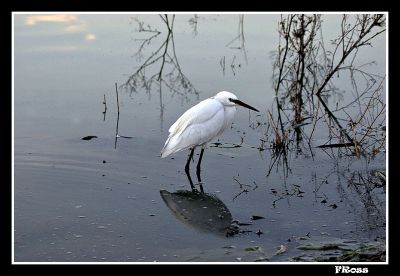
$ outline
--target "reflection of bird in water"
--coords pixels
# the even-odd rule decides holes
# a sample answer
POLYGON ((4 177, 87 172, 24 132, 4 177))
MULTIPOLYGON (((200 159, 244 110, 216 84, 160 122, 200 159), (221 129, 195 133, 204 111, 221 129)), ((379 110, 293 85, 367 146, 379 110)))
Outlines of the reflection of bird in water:
POLYGON ((188 149, 191 149, 191 151, 185 167, 186 174, 188 175, 190 181, 189 168, 190 160, 193 158, 194 150, 197 146, 201 146, 201 151, 197 166, 197 176, 200 183, 200 166, 205 148, 210 141, 223 133, 226 128, 230 127, 236 112, 236 107, 239 105, 258 112, 258 110, 237 99, 235 95, 226 91, 222 91, 212 97, 202 101, 185 112, 169 129, 169 136, 161 152, 161 157, 164 158, 173 153, 188 149))
POLYGON ((160 190, 160 195, 168 207, 181 222, 200 230, 220 235, 231 236, 238 233, 238 227, 232 224, 232 216, 229 210, 223 202, 214 195, 199 192, 194 189, 193 191, 181 190, 171 193, 165 190, 160 190))

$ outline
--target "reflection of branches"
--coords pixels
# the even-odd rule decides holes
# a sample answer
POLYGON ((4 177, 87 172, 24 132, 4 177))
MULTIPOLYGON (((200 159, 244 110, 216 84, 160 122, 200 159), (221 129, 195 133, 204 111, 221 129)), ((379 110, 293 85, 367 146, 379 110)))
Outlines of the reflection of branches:
MULTIPOLYGON (((235 182, 239 184, 239 187, 241 191, 233 197, 232 201, 233 201, 238 197, 244 193, 248 193, 250 191, 246 188, 243 188, 244 186, 249 188, 252 186, 247 184, 242 183, 235 177, 232 178, 236 181, 235 182)), ((258 187, 257 183, 254 181, 253 180, 254 188, 251 190, 256 190, 258 187)))
MULTIPOLYGON (((378 86, 378 89, 374 91, 373 88, 376 81, 376 77, 384 79, 383 78, 375 75, 369 74, 360 69, 364 65, 355 68, 353 64, 359 48, 366 45, 370 45, 372 39, 385 31, 382 27, 384 23, 384 16, 379 14, 375 15, 364 15, 356 16, 355 21, 352 25, 347 15, 342 16, 341 29, 341 34, 337 39, 333 41, 335 48, 333 52, 330 56, 330 63, 325 70, 326 74, 322 83, 315 92, 316 96, 323 106, 327 115, 333 120, 339 129, 341 134, 346 138, 348 142, 353 143, 355 147, 355 152, 359 157, 361 150, 361 141, 357 140, 355 136, 351 137, 344 127, 343 128, 338 119, 329 108, 326 102, 320 95, 324 93, 327 83, 330 82, 332 77, 341 70, 349 70, 353 87, 356 93, 356 100, 361 104, 357 83, 354 77, 354 73, 360 73, 366 81, 366 88, 362 95, 366 94, 369 92, 373 91, 371 97, 376 96, 375 91, 381 90, 382 86, 378 86), (353 57, 348 66, 344 64, 346 60, 353 52, 353 57), (376 31, 374 31, 376 27, 381 28, 376 31), (335 64, 335 58, 339 60, 335 64)), ((366 106, 369 106, 365 111, 370 110, 369 104, 366 106)), ((367 152, 367 148, 362 149, 367 152)), ((379 117, 380 113, 376 115, 379 117)), ((383 104, 383 110, 385 107, 383 104)), ((352 121, 350 117, 350 122, 352 121)))
MULTIPOLYGON (((343 65, 346 59, 353 51, 357 51, 360 47, 371 44, 370 41, 375 37, 386 31, 384 28, 374 33, 372 30, 376 27, 382 27, 385 20, 383 14, 378 14, 376 15, 360 15, 355 18, 356 22, 354 24, 350 24, 347 15, 343 15, 341 26, 341 35, 335 40, 333 42, 336 46, 330 58, 331 62, 327 69, 326 76, 324 80, 317 90, 315 94, 318 95, 322 93, 327 83, 331 81, 332 76, 339 70, 343 69, 342 65, 343 65), (340 59, 335 65, 336 52, 340 52, 339 47, 341 50, 340 59)), ((355 55, 353 59, 354 62, 355 55)))
MULTIPOLYGON (((161 44, 139 67, 127 80, 123 85, 123 86, 131 92, 137 92, 141 89, 144 89, 146 93, 150 94, 152 90, 152 85, 157 84, 160 100, 160 116, 162 121, 164 106, 162 102, 162 87, 165 86, 172 92, 171 96, 177 94, 184 99, 188 100, 188 94, 195 94, 197 97, 199 93, 190 81, 184 74, 178 60, 176 53, 173 32, 174 23, 175 19, 175 15, 170 16, 166 15, 160 15, 160 18, 166 27, 167 31, 167 35, 161 44)), ((139 25, 137 31, 151 33, 150 36, 142 40, 138 50, 135 55, 139 58, 139 60, 143 58, 143 52, 145 47, 149 45, 162 33, 148 25, 144 28, 144 23, 135 18, 135 22, 139 25)))
POLYGON ((267 173, 267 177, 271 172, 275 164, 279 165, 282 161, 284 175, 287 176, 289 170, 287 157, 288 151, 288 133, 283 128, 283 124, 281 121, 280 124, 281 128, 284 132, 281 133, 279 128, 274 121, 271 112, 268 111, 270 124, 272 127, 274 138, 272 142, 272 155, 271 162, 267 173))
POLYGON ((364 110, 362 110, 358 117, 354 121, 349 115, 349 121, 348 126, 356 141, 355 152, 358 157, 361 153, 361 150, 371 152, 373 156, 383 149, 385 149, 386 133, 382 127, 385 121, 385 109, 386 105, 378 93, 380 90, 379 88, 374 92, 373 92, 365 106, 364 110), (369 141, 364 144, 367 139, 369 141))
POLYGON ((360 171, 357 171, 345 176, 348 184, 345 192, 344 186, 340 189, 342 196, 349 205, 356 206, 358 202, 354 202, 355 199, 362 203, 363 207, 360 211, 354 210, 362 216, 361 220, 366 223, 367 228, 371 230, 385 225, 385 202, 380 195, 383 191, 385 194, 386 180, 380 171, 370 171, 365 173, 360 171))
MULTIPOLYGON (((333 169, 318 180, 315 174, 314 178, 315 188, 314 192, 317 197, 317 193, 323 193, 324 199, 319 203, 328 204, 328 197, 320 190, 323 185, 334 182, 337 183, 337 187, 340 197, 340 202, 347 204, 360 221, 365 222, 368 229, 370 230, 384 226, 385 216, 385 200, 384 196, 386 183, 386 178, 384 173, 379 170, 361 170, 353 171, 348 168, 341 168, 338 162, 335 162, 333 169)), ((334 209, 338 207, 335 203, 326 206, 332 207, 334 209)))
MULTIPOLYGON (((278 114, 278 120, 281 127, 281 132, 284 133, 281 112, 283 110, 282 105, 287 97, 289 98, 295 114, 293 125, 298 125, 303 122, 302 111, 304 107, 303 92, 309 91, 313 87, 309 87, 307 81, 306 70, 312 63, 310 56, 306 54, 313 51, 313 44, 317 31, 320 27, 320 16, 316 15, 311 16, 299 15, 290 15, 285 19, 281 18, 279 31, 280 33, 280 38, 278 51, 276 61, 274 65, 274 84, 276 99, 278 114), (279 103, 278 95, 282 95, 281 99, 283 102, 279 103), (281 46, 283 37, 284 42, 284 46, 281 46)), ((295 128, 297 141, 301 140, 300 127, 295 128)), ((311 85, 315 86, 315 82, 311 85)))
POLYGON ((278 198, 274 200, 273 199, 272 205, 275 209, 276 207, 276 203, 281 200, 284 199, 288 199, 294 196, 299 197, 303 197, 303 195, 302 195, 304 192, 300 190, 300 186, 296 184, 292 184, 292 186, 293 186, 291 190, 285 189, 284 192, 279 192, 275 189, 271 188, 271 194, 278 198))
POLYGON ((136 18, 133 18, 134 21, 138 24, 138 28, 136 30, 137 32, 141 32, 154 33, 154 34, 146 38, 142 39, 135 39, 135 41, 142 41, 137 52, 136 52, 134 56, 137 56, 139 60, 142 58, 143 58, 143 51, 145 46, 149 46, 153 39, 157 37, 162 33, 155 29, 152 29, 150 25, 146 25, 148 26, 144 27, 144 22, 140 21, 136 18))
POLYGON ((230 48, 234 49, 238 49, 242 51, 245 59, 246 64, 248 64, 247 54, 246 52, 245 45, 244 26, 244 15, 239 15, 238 31, 238 35, 232 40, 228 43, 227 43, 226 47, 230 46, 232 44, 236 41, 239 41, 239 46, 231 46, 230 48))
POLYGON ((384 15, 357 15, 353 17, 343 15, 340 27, 341 31, 340 35, 332 41, 333 47, 332 51, 327 50, 324 44, 321 28, 322 21, 320 15, 293 14, 281 19, 279 23, 279 44, 274 65, 274 71, 273 75, 277 114, 276 124, 279 128, 273 128, 275 133, 274 142, 283 144, 282 137, 292 141, 288 134, 293 128, 298 147, 301 137, 306 137, 310 149, 314 130, 324 122, 328 128, 329 134, 329 143, 333 137, 340 142, 334 142, 335 146, 339 145, 355 148, 352 152, 358 156, 362 153, 374 155, 384 148, 386 136, 382 135, 378 139, 376 134, 385 122, 385 104, 381 98, 384 77, 364 71, 366 66, 375 62, 366 63, 358 66, 355 63, 357 54, 360 48, 370 44, 373 39, 385 31, 384 25, 385 21, 384 15), (328 102, 333 95, 339 95, 338 90, 332 82, 332 77, 340 72, 350 77, 354 99, 339 108, 339 102, 336 102, 336 109, 331 108, 328 102), (359 114, 354 115, 349 110, 355 102, 359 105, 359 114), (302 131, 309 123, 312 129, 309 135, 302 131), (365 130, 361 134, 354 131, 361 128, 365 130), (339 114, 348 116, 344 119, 339 118, 339 114), (312 122, 304 122, 309 118, 312 122), (363 82, 364 88, 360 90, 363 82))
POLYGON ((194 18, 190 18, 189 21, 188 20, 190 26, 192 26, 193 30, 193 34, 196 36, 198 33, 197 26, 198 22, 198 18, 199 18, 197 14, 196 14, 192 17, 194 18))
MULTIPOLYGON (((145 61, 136 71, 136 72, 129 77, 124 86, 128 86, 132 90, 136 92, 137 82, 136 84, 137 78, 144 82, 144 85, 148 88, 147 92, 150 92, 150 86, 145 84, 145 77, 144 72, 147 67, 156 63, 160 60, 162 60, 161 66, 159 72, 150 77, 151 82, 157 75, 159 81, 162 70, 164 66, 166 55, 168 48, 168 44, 171 38, 172 33, 171 28, 173 27, 174 16, 170 27, 168 21, 165 21, 167 25, 168 31, 166 38, 159 48, 148 57, 145 61), (138 78, 141 73, 142 75, 138 78)), ((144 40, 144 41, 140 46, 138 51, 136 55, 142 56, 143 46, 146 44, 150 44, 151 40, 156 36, 157 36, 161 33, 157 32, 156 34, 144 40)))
MULTIPOLYGON (((238 35, 233 39, 229 42, 227 43, 225 47, 229 47, 231 49, 236 49, 242 52, 245 60, 246 64, 248 64, 247 53, 245 47, 244 25, 244 15, 239 15, 238 31, 238 35), (237 40, 239 44, 234 46, 230 46, 235 42, 237 42, 237 40)), ((234 76, 236 75, 236 70, 235 72, 236 67, 241 67, 241 64, 236 62, 236 55, 234 55, 230 64, 231 69, 234 76)), ((225 56, 223 56, 220 60, 220 65, 222 69, 223 75, 225 75, 225 56)))

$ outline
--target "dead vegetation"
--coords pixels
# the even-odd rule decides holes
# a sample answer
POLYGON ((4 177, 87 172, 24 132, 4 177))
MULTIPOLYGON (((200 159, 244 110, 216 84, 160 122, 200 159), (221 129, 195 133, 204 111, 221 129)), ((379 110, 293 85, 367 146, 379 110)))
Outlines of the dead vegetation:
POLYGON ((343 15, 339 26, 340 34, 335 38, 331 39, 329 44, 325 42, 322 31, 323 19, 321 15, 292 14, 282 17, 278 25, 279 37, 278 49, 274 54, 275 59, 274 63, 273 86, 275 93, 275 103, 266 117, 271 126, 265 136, 270 138, 270 147, 275 158, 287 159, 287 151, 293 146, 299 153, 307 149, 313 154, 313 148, 318 146, 324 148, 345 148, 345 154, 349 155, 373 157, 377 154, 386 150, 386 125, 385 76, 376 75, 371 68, 377 61, 359 64, 358 57, 363 48, 371 46, 375 38, 385 33, 385 15, 378 14, 343 15), (313 137, 317 128, 326 130, 327 134, 323 144, 315 144, 313 137), (339 77, 345 82, 350 83, 344 89, 340 89, 339 77), (351 99, 342 100, 344 96, 351 99))

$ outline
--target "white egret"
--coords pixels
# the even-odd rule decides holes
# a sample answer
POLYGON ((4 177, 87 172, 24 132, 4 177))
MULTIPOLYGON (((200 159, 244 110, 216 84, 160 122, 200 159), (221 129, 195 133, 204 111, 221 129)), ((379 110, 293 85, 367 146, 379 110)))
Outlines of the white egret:
POLYGON ((194 151, 197 146, 202 147, 197 166, 197 176, 200 183, 200 166, 204 151, 210 141, 222 134, 226 128, 230 127, 237 109, 236 106, 239 105, 258 112, 258 110, 241 101, 231 92, 223 91, 210 98, 204 100, 187 110, 169 129, 169 135, 161 152, 161 158, 164 158, 173 153, 188 149, 192 149, 186 164, 185 169, 191 183, 189 171, 189 165, 190 161, 193 157, 194 151))

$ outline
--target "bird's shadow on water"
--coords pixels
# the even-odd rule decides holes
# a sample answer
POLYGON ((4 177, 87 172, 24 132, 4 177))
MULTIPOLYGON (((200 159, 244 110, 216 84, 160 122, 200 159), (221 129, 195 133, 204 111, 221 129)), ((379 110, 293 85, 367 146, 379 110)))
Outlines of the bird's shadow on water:
POLYGON ((172 212, 178 220, 185 224, 202 232, 205 232, 227 237, 232 236, 239 233, 239 227, 233 223, 232 214, 226 205, 215 195, 211 194, 192 188, 192 190, 178 190, 174 192, 169 192, 165 190, 160 190, 160 195, 166 205, 172 212))
POLYGON ((205 193, 201 179, 200 170, 197 170, 196 176, 197 174, 198 183, 195 185, 192 180, 189 172, 187 169, 186 174, 192 190, 178 190, 174 192, 169 192, 165 190, 160 190, 160 195, 166 205, 172 212, 178 220, 187 225, 200 231, 214 234, 221 236, 229 237, 239 233, 239 226, 235 224, 235 222, 230 211, 223 201, 220 200, 215 194, 205 193), (199 190, 195 187, 198 186, 199 190))

